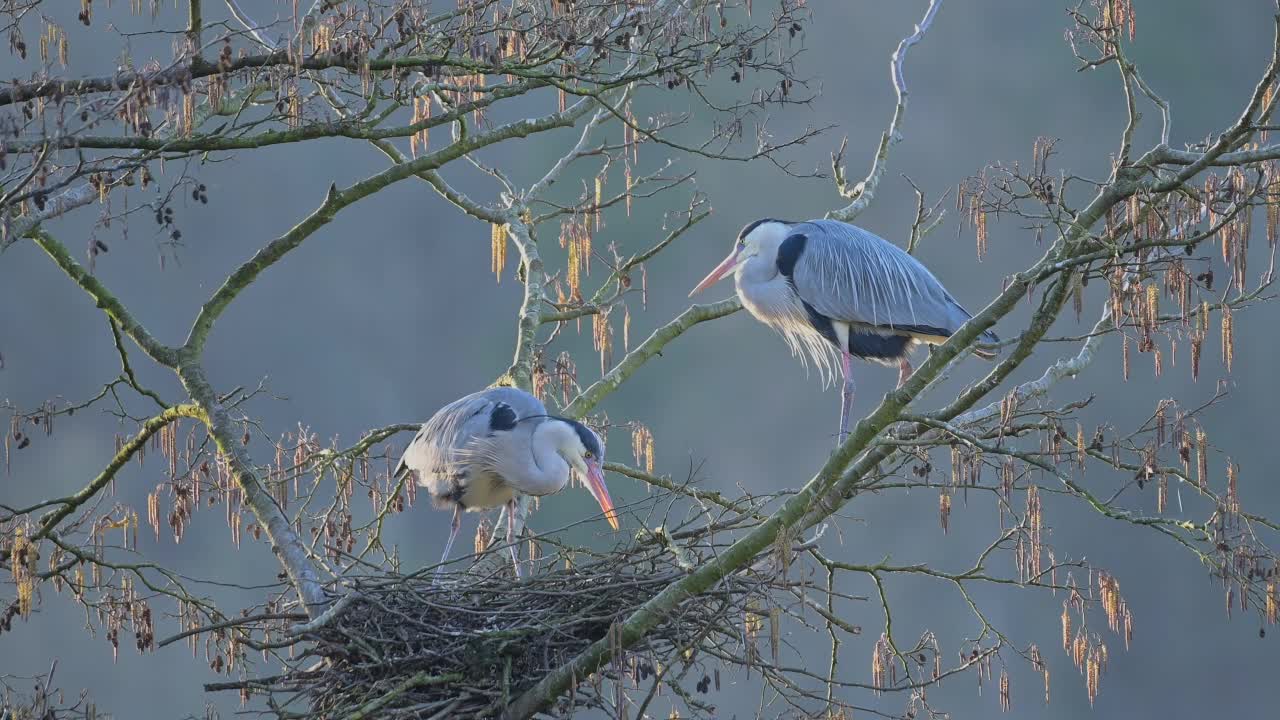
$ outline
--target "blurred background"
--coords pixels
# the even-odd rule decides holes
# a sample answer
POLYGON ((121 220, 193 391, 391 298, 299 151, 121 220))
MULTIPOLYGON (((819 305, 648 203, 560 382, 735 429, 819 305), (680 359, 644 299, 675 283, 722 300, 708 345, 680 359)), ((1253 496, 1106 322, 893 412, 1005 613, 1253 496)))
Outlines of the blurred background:
MULTIPOLYGON (((205 367, 219 390, 262 381, 279 399, 257 399, 249 409, 274 434, 304 426, 349 445, 367 428, 425 419, 445 402, 489 384, 510 362, 520 290, 509 269, 500 284, 489 271, 489 230, 440 200, 425 184, 405 181, 348 209, 245 292, 219 322, 208 345, 205 367)), ((932 200, 990 162, 1028 162, 1037 136, 1059 138, 1054 166, 1085 177, 1105 178, 1124 122, 1124 104, 1115 67, 1080 73, 1063 36, 1070 23, 1061 1, 972 0, 947 3, 906 64, 911 106, 877 198, 858 224, 901 243, 914 215, 915 195, 900 174, 908 174, 932 200)), ((839 396, 803 371, 777 336, 742 313, 691 330, 599 407, 614 421, 644 421, 655 433, 659 471, 683 479, 698 464, 697 485, 730 493, 795 488, 807 480, 831 450, 839 396)), ((1192 556, 1167 538, 1101 517, 1064 498, 1051 497, 1044 508, 1057 556, 1086 559, 1116 575, 1136 618, 1133 648, 1108 633, 1111 661, 1093 710, 1099 717, 1265 716, 1276 704, 1271 679, 1280 653, 1274 633, 1260 640, 1257 615, 1224 613, 1224 593, 1192 556)), ((331 181, 343 186, 385 168, 385 159, 359 140, 276 147, 192 168, 211 200, 177 207, 183 245, 159 268, 160 242, 149 219, 95 231, 112 249, 97 259, 97 274, 162 341, 180 342, 200 304, 236 265, 315 208, 331 181)), ((1280 490, 1270 474, 1276 460, 1273 367, 1280 310, 1272 305, 1238 314, 1236 365, 1228 375, 1211 338, 1198 383, 1192 381, 1185 349, 1159 380, 1151 380, 1150 356, 1138 356, 1129 382, 1122 377, 1119 344, 1113 340, 1085 375, 1056 389, 1054 403, 1095 395, 1085 421, 1135 428, 1166 397, 1196 407, 1223 382, 1230 395, 1203 418, 1220 453, 1210 464, 1220 488, 1227 457, 1240 464, 1244 509, 1280 516, 1280 490)), ((797 72, 822 93, 812 106, 773 115, 768 126, 778 140, 812 125, 838 128, 789 154, 796 170, 825 169, 843 134, 850 138, 849 175, 862 176, 893 108, 888 56, 923 13, 926 2, 824 1, 810 2, 815 18, 794 41, 803 48, 797 72)), ((1272 2, 1138 1, 1134 59, 1151 85, 1172 103, 1175 148, 1234 122, 1270 55, 1272 2)), ((119 371, 103 315, 34 245, 23 241, 0 256, 0 397, 27 409, 51 398, 84 399, 119 371)), ((144 657, 86 636, 83 613, 66 597, 46 592, 37 614, 0 638, 0 673, 36 675, 58 657, 57 686, 90 693, 102 711, 145 720, 197 715, 213 702, 226 718, 238 709, 236 698, 206 696, 200 685, 219 678, 180 643, 144 657)), ((791 178, 766 163, 748 165, 680 159, 676 169, 693 169, 716 212, 648 265, 648 308, 633 304, 632 345, 689 305, 685 294, 723 255, 741 226, 763 215, 805 220, 839 204, 830 180, 791 178)), ((997 528, 996 507, 986 497, 956 502, 949 535, 939 528, 935 493, 858 497, 827 537, 829 555, 853 562, 926 562, 950 571, 966 570, 997 528)), ((1012 663, 1012 718, 1073 718, 1089 709, 1083 681, 1060 646, 1061 595, 1003 587, 974 589, 987 617, 1020 645, 1038 644, 1051 667, 1053 703, 1045 707, 1040 678, 1022 663, 1012 663)), ((16 454, 0 481, 2 502, 19 504, 76 490, 105 464, 120 426, 110 416, 83 412, 16 454)), ((918 253, 969 310, 982 308, 1007 276, 1044 251, 1019 221, 990 223, 989 254, 978 260, 971 228, 959 232, 952 199, 946 220, 918 253)), ((278 569, 265 543, 230 544, 220 511, 198 514, 182 545, 142 533, 142 551, 192 577, 270 584, 278 569)), ((896 635, 909 644, 926 628, 936 631, 948 653, 982 629, 952 586, 894 577, 889 584, 896 635)), ((99 8, 94 29, 70 22, 72 75, 100 74, 120 62, 120 40, 98 26, 110 19, 122 33, 153 26, 120 9, 99 8)), ((597 240, 633 252, 662 237, 662 213, 688 206, 689 189, 607 213, 597 240)), ((447 532, 448 517, 422 504, 392 519, 389 535, 408 569, 435 561, 447 532)), ((572 132, 503 145, 484 156, 522 180, 539 172, 574 139, 572 132)), ((995 688, 964 674, 929 692, 930 704, 963 718, 998 712, 995 688)), ((867 682, 873 644, 884 626, 877 602, 849 610, 865 633, 844 647, 844 679, 867 682)), ((727 675, 724 688, 708 697, 726 718, 750 716, 763 701, 754 678, 727 675)), ((592 511, 588 494, 571 491, 543 503, 531 526, 545 531, 592 511)), ((161 471, 132 463, 116 482, 117 499, 142 508, 161 471)), ((897 379, 893 369, 859 365, 857 411, 868 411, 897 379)), ((48 228, 79 253, 91 229, 91 208, 48 228)), ((700 109, 682 92, 638 97, 636 113, 700 109)), ((588 333, 570 340, 584 385, 600 375, 588 333)), ((987 366, 968 359, 922 408, 932 407, 987 366)), ((825 667, 826 641, 814 633, 796 638, 795 657, 825 667)), ((132 352, 143 383, 179 398, 177 383, 132 352)), ((135 61, 170 57, 169 40, 129 39, 135 61)), ((1087 332, 1100 307, 1093 296, 1080 322, 1068 312, 1052 335, 1087 332)), ((1075 346, 1044 346, 1016 378, 1024 381, 1075 346)), ((492 199, 496 188, 478 175, 445 173, 475 198, 492 199)), ((1084 480, 1094 489, 1109 490, 1132 478, 1092 465, 1084 480)), ((619 503, 644 497, 643 485, 611 475, 610 488, 619 503)), ((900 713, 905 698, 848 694, 846 699, 900 713)), ((163 2, 155 27, 181 28, 186 11, 163 2)), ((1140 148, 1157 138, 1160 116, 1146 104, 1140 148)), ((604 545, 615 541, 598 522, 572 539, 604 545)), ((230 609, 258 601, 256 594, 225 590, 218 596, 230 609)), ((611 437, 611 459, 630 462, 627 435, 611 437)), ((7 55, 0 59, 0 78, 30 73, 7 55)), ((662 152, 643 147, 640 171, 658 166, 662 152)), ((1026 307, 996 328, 1015 336, 1026 307)), ((259 14, 290 13, 291 3, 262 3, 259 14)), ((548 267, 564 264, 546 229, 548 267)), ((208 23, 226 18, 222 3, 207 3, 208 23)), ((555 100, 544 95, 524 107, 546 112, 555 100)), ((1134 501, 1154 513, 1154 491, 1134 501)), ((729 295, 728 281, 704 300, 729 295)))

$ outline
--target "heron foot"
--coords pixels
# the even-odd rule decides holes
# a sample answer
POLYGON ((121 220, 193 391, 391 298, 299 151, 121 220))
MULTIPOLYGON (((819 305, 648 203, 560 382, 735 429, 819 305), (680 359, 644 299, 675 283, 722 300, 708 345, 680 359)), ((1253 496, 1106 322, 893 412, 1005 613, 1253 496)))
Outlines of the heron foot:
POLYGON ((517 508, 516 501, 513 499, 507 503, 507 517, 508 515, 506 538, 513 564, 513 567, 516 578, 522 577, 518 546, 515 542, 515 538, 513 530, 514 520, 516 516, 517 508))
POLYGON ((904 385, 911 376, 913 372, 913 367, 909 360, 905 357, 900 360, 899 367, 899 375, 897 387, 900 388, 904 385))
POLYGON ((462 508, 461 505, 455 505, 451 525, 450 534, 440 560, 440 564, 436 567, 433 577, 433 584, 439 584, 444 567, 444 563, 448 560, 452 546, 460 529, 462 508))

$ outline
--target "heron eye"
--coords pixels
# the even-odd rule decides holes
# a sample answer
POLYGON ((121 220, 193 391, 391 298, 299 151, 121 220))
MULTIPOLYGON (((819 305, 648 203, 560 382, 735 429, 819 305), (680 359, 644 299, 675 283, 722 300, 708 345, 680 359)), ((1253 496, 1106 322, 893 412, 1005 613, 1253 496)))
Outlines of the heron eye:
POLYGON ((740 250, 744 249, 746 245, 745 239, 740 239, 737 243, 737 248, 740 250))
POLYGON ((587 459, 590 459, 594 457, 594 454, 590 451, 586 451, 583 456, 587 459))

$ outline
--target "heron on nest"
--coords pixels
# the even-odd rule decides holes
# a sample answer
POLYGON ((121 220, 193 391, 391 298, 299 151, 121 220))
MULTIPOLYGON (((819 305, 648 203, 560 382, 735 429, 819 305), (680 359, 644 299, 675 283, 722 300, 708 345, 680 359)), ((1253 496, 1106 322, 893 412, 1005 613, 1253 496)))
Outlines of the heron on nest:
POLYGON ((412 471, 418 484, 427 489, 436 508, 452 508, 453 514, 450 534, 440 562, 446 562, 460 526, 462 512, 483 510, 506 506, 508 512, 507 537, 516 574, 520 576, 519 559, 511 528, 517 492, 538 497, 557 493, 569 482, 571 470, 579 475, 600 506, 613 529, 619 529, 618 518, 604 481, 603 468, 604 447, 596 433, 578 421, 549 415, 544 405, 534 396, 517 388, 501 387, 473 393, 444 406, 424 424, 408 446, 393 475, 398 479, 412 471))

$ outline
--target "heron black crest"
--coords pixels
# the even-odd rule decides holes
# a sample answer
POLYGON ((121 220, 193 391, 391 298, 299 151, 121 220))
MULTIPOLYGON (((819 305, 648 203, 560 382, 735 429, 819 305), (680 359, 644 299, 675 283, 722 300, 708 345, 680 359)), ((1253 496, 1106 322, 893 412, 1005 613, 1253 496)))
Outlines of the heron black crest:
POLYGON ((755 229, 759 226, 765 223, 774 222, 789 224, 788 221, 779 220, 771 217, 766 217, 750 223, 743 228, 738 235, 738 239, 741 240, 751 233, 755 229))
POLYGON ((578 421, 566 418, 556 418, 570 425, 578 436, 586 450, 597 457, 601 457, 603 454, 599 441, 598 436, 586 426, 578 421))

